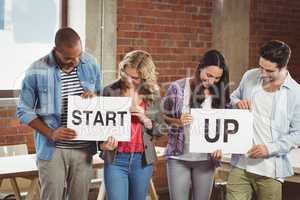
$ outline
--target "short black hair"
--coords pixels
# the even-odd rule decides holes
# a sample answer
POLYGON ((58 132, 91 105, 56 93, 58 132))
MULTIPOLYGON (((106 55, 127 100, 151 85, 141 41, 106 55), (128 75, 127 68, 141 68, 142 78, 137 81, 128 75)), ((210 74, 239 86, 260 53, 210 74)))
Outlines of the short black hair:
POLYGON ((281 41, 277 40, 271 40, 263 46, 261 48, 259 53, 260 57, 277 64, 277 66, 276 67, 280 69, 284 67, 288 64, 290 58, 291 52, 291 50, 289 46, 285 43, 281 41))
POLYGON ((77 32, 72 29, 73 28, 67 27, 63 27, 65 28, 61 28, 56 32, 55 39, 55 46, 58 48, 66 47, 71 48, 77 45, 78 41, 82 41, 80 39, 80 37, 77 32))

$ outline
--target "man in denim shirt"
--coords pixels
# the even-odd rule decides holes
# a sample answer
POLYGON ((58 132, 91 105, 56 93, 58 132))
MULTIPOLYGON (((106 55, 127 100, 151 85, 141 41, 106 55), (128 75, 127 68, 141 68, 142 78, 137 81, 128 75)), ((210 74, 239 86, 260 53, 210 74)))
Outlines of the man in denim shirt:
POLYGON ((293 174, 293 169, 287 157, 288 152, 300 144, 300 86, 290 75, 287 69, 287 65, 290 57, 291 51, 286 43, 275 40, 267 43, 260 49, 259 68, 253 69, 246 72, 243 77, 238 88, 231 94, 231 101, 233 106, 240 109, 249 109, 253 114, 253 129, 254 133, 253 146, 246 155, 232 155, 232 163, 233 167, 228 177, 227 192, 227 200, 251 200, 253 192, 258 199, 271 200, 278 200, 282 198, 282 184, 283 178, 293 174))
POLYGON ((22 86, 19 103, 17 109, 17 115, 22 123, 27 124, 35 130, 35 143, 37 158, 37 163, 41 188, 41 199, 46 200, 60 200, 66 198, 74 200, 81 200, 88 199, 89 185, 91 176, 92 164, 92 156, 96 151, 96 144, 93 142, 71 140, 76 137, 75 131, 66 127, 67 123, 67 97, 71 95, 79 95, 85 98, 91 97, 100 92, 100 68, 96 63, 94 58, 89 54, 82 52, 81 40, 78 34, 72 28, 63 28, 57 31, 55 38, 55 46, 51 53, 33 63, 26 73, 22 86))

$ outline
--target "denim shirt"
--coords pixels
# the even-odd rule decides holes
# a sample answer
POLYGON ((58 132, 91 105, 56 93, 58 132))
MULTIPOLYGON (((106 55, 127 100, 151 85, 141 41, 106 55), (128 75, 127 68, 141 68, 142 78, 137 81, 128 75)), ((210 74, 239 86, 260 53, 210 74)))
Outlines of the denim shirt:
MULTIPOLYGON (((279 90, 276 91, 272 108, 271 131, 272 137, 272 141, 266 144, 269 155, 275 157, 275 178, 284 178, 293 175, 293 169, 287 155, 290 151, 292 149, 300 145, 300 85, 288 74, 279 90)), ((243 77, 238 88, 231 94, 231 103, 234 107, 238 101, 244 99, 249 100, 251 105, 252 100, 259 88, 262 84, 262 80, 260 76, 260 70, 256 68, 257 69, 252 69, 246 72, 243 77)), ((232 155, 231 164, 236 167, 241 155, 237 154, 232 155)))
MULTIPOLYGON (((33 120, 39 117, 43 121, 47 124, 48 127, 55 129, 60 127, 61 103, 61 89, 60 70, 54 58, 53 51, 51 53, 33 63, 26 72, 22 85, 16 113, 21 122, 21 123, 28 124, 33 120)), ((80 62, 77 68, 78 77, 79 77, 81 85, 86 92, 88 90, 96 93, 100 93, 100 67, 92 56, 84 52, 80 58, 80 62)), ((35 144, 37 157, 38 159, 47 160, 51 159, 55 149, 55 143, 46 136, 35 130, 35 144)), ((92 153, 96 153, 96 143, 92 148, 92 153)))

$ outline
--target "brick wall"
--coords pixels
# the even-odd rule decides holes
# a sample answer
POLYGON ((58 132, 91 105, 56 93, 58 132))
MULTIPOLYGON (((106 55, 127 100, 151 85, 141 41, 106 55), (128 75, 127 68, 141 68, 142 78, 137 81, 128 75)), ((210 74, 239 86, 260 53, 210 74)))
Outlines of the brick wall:
MULTIPOLYGON (((118 0, 117 61, 119 62, 126 52, 135 49, 143 49, 149 51, 152 55, 158 68, 160 80, 162 82, 168 82, 186 76, 186 68, 194 69, 204 51, 211 48, 212 31, 211 27, 212 1, 208 0, 122 0, 118 0)), ((300 65, 300 1, 296 0, 284 1, 286 0, 251 0, 250 27, 250 66, 257 66, 257 53, 260 46, 265 42, 271 39, 280 39, 286 41, 292 48, 291 72, 300 82, 300 71, 295 69, 300 65)), ((27 143, 30 152, 34 152, 34 147, 32 130, 24 125, 20 125, 15 116, 15 107, 7 106, 3 107, 0 100, 0 145, 27 143)), ((166 138, 155 141, 158 144, 165 144, 166 138)))
POLYGON ((250 27, 250 66, 257 66, 258 61, 258 57, 257 57, 259 49, 266 41, 273 39, 278 39, 284 41, 291 47, 292 51, 292 55, 289 67, 291 73, 299 83, 300 81, 300 69, 299 71, 300 63, 300 0, 263 0, 265 1, 257 0, 251 0, 250 27))
POLYGON ((211 19, 212 7, 212 2, 208 0, 180 0, 176 1, 172 0, 118 0, 117 21, 117 61, 119 62, 127 51, 138 49, 142 49, 148 51, 153 57, 159 73, 159 80, 162 82, 169 82, 186 76, 187 69, 194 69, 204 51, 211 47, 212 33, 211 19))
POLYGON ((26 143, 28 147, 29 152, 31 153, 35 152, 34 144, 33 131, 32 129, 25 125, 21 125, 19 121, 16 117, 16 108, 14 107, 9 106, 7 107, 0 107, 0 146, 5 145, 9 145, 22 144, 26 143))
MULTIPOLYGON (((193 70, 198 63, 203 52, 211 47, 212 32, 211 27, 211 22, 212 4, 210 0, 182 0, 178 1, 168 0, 118 0, 117 17, 117 61, 119 62, 126 52, 135 49, 143 49, 149 52, 153 57, 158 68, 160 82, 169 82, 186 76, 188 69, 193 70)), ((0 114, 0 128, 0 145, 12 144, 27 143, 31 152, 35 150, 34 149, 32 130, 22 124, 21 126, 15 116, 15 107, 2 107, 0 114)))

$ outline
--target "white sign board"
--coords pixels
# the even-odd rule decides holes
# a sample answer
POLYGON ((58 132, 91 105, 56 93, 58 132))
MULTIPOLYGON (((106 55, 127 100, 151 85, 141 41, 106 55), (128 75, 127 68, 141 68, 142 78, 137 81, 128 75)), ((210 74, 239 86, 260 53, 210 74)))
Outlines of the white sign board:
POLYGON ((191 109, 191 114, 193 118, 193 121, 191 125, 190 136, 190 152, 206 153, 210 153, 218 149, 221 149, 223 153, 233 153, 244 154, 252 147, 253 143, 253 120, 252 113, 247 110, 229 109, 191 109))
POLYGON ((129 141, 131 136, 130 132, 131 126, 131 116, 129 110, 131 103, 131 98, 127 97, 96 97, 92 98, 84 99, 79 96, 68 96, 68 114, 67 127, 75 130, 77 135, 76 140, 104 141, 111 135, 119 141, 129 141))

